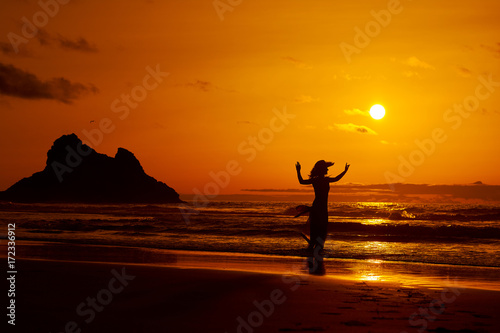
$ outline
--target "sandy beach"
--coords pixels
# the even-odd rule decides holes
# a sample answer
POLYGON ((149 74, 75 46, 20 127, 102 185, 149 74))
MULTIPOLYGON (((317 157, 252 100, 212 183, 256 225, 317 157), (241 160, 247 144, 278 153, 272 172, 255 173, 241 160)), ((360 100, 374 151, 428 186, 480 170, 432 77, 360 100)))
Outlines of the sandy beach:
POLYGON ((464 288, 465 279, 431 280, 415 276, 407 281, 403 275, 395 274, 394 279, 389 279, 390 269, 385 269, 381 275, 328 274, 321 276, 307 274, 305 258, 298 258, 292 266, 279 258, 248 255, 143 250, 108 247, 107 252, 101 247, 87 246, 88 260, 83 262, 77 254, 81 249, 61 244, 30 244, 25 245, 33 255, 20 256, 17 263, 18 271, 16 282, 16 326, 8 328, 14 332, 239 332, 309 332, 314 331, 339 332, 500 332, 500 321, 497 316, 500 305, 500 291, 483 284, 476 288, 464 288), (60 254, 59 258, 53 256, 56 249, 60 254), (125 250, 124 257, 115 256, 125 250), (97 261, 99 251, 103 260, 97 261))

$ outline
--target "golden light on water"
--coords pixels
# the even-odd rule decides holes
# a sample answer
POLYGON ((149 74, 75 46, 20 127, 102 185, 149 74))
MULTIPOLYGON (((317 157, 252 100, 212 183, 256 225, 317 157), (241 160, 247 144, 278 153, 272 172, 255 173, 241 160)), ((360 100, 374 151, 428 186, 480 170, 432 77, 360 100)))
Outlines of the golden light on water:
POLYGON ((362 224, 367 225, 377 225, 387 223, 387 220, 385 219, 367 219, 363 220, 362 224))
POLYGON ((372 242, 367 242, 364 246, 365 249, 375 251, 381 251, 388 248, 388 246, 387 242, 371 241, 372 242))
POLYGON ((379 275, 371 274, 367 274, 369 275, 364 275, 359 278, 359 280, 364 281, 383 281, 382 277, 379 275))
POLYGON ((377 259, 368 259, 367 261, 371 263, 378 264, 380 264, 384 261, 377 259))

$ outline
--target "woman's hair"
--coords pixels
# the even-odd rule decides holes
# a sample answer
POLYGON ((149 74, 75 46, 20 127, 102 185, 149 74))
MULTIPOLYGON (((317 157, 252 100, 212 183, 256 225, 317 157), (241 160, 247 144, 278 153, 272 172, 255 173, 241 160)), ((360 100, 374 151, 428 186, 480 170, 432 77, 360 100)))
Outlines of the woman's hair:
POLYGON ((326 160, 319 160, 314 166, 311 171, 309 175, 309 177, 310 179, 322 176, 327 174, 328 170, 328 167, 333 165, 333 163, 329 162, 324 161, 326 160))

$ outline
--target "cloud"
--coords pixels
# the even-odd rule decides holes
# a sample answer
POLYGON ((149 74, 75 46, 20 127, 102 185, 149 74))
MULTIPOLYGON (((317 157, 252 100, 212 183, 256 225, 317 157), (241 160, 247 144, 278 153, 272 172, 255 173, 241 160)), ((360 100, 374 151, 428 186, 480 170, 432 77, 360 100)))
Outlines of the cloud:
POLYGON ((25 99, 53 99, 67 104, 71 104, 73 100, 77 99, 86 94, 91 93, 97 93, 98 89, 94 86, 90 84, 86 85, 79 83, 73 83, 63 77, 57 78, 53 78, 47 81, 42 81, 33 74, 13 66, 0 63, 0 94, 17 97, 25 99))
POLYGON ((472 75, 472 71, 462 66, 458 65, 454 67, 458 75, 462 77, 467 78, 471 76, 472 75))
POLYGON ((55 39, 58 43, 61 48, 65 49, 78 51, 83 52, 97 52, 98 50, 96 46, 95 45, 91 45, 85 38, 81 37, 75 40, 71 40, 60 36, 55 39))
POLYGON ((285 57, 282 57, 282 59, 290 63, 295 65, 297 68, 308 69, 312 69, 312 66, 309 65, 304 62, 301 61, 289 56, 285 57))
MULTIPOLYGON (((69 50, 88 53, 93 53, 98 52, 98 48, 94 44, 90 43, 87 39, 80 37, 74 40, 65 37, 58 34, 57 36, 53 35, 42 29, 39 29, 37 33, 35 38, 38 42, 40 46, 45 47, 49 47, 54 46, 64 50, 69 50)), ((32 54, 27 49, 27 44, 20 45, 18 54, 15 51, 11 44, 6 42, 0 42, 0 50, 3 54, 11 56, 29 56, 32 54)))
MULTIPOLYGON (((486 185, 479 181, 472 184, 442 185, 418 184, 393 184, 390 188, 388 184, 375 184, 371 185, 359 184, 337 184, 335 187, 335 195, 331 198, 335 201, 342 202, 372 201, 389 202, 455 202, 469 202, 496 203, 500 202, 500 185, 486 185)), ((292 196, 292 198, 302 195, 307 196, 313 195, 312 189, 308 188, 294 189, 242 189, 242 191, 249 192, 259 192, 263 194, 280 193, 292 196)))
POLYGON ((207 81, 197 80, 193 83, 187 83, 186 86, 191 87, 197 90, 204 91, 202 92, 207 92, 215 89, 215 86, 211 83, 207 81))
POLYGON ((366 116, 370 116, 370 115, 369 111, 364 111, 354 108, 356 109, 352 109, 344 110, 344 113, 348 115, 357 115, 366 116))
POLYGON ((0 42, 0 50, 3 54, 8 55, 14 54, 15 52, 11 44, 6 42, 0 42))
POLYGON ((41 29, 39 29, 37 35, 36 33, 36 38, 41 46, 49 46, 53 43, 51 42, 55 39, 45 30, 41 29))
POLYGON ((421 68, 426 69, 430 69, 434 70, 435 68, 431 65, 425 62, 418 59, 417 57, 413 56, 402 62, 405 64, 411 67, 421 68))
MULTIPOLYGON (((414 68, 410 70, 406 70, 402 72, 402 75, 409 78, 422 78, 422 76, 418 70, 418 69, 435 70, 435 68, 431 65, 421 60, 414 56, 413 56, 403 61, 400 62, 405 65, 414 68)), ((391 61, 396 61, 396 59, 391 57, 391 61)))
POLYGON ((308 95, 301 95, 297 97, 294 100, 295 103, 310 103, 319 101, 319 99, 308 95))
POLYGON ((65 50, 69 50, 90 53, 99 52, 96 46, 88 41, 84 38, 80 37, 74 40, 70 39, 59 34, 55 36, 42 29, 41 28, 38 32, 36 37, 39 42, 41 46, 50 46, 54 44, 60 48, 65 50))
MULTIPOLYGON (((371 129, 365 126, 361 125, 357 125, 350 123, 348 124, 334 124, 335 128, 339 130, 348 132, 364 134, 377 135, 377 133, 371 129)), ((334 130, 334 127, 330 126, 329 125, 329 129, 334 130)))
POLYGON ((398 145, 398 143, 396 142, 392 142, 384 140, 381 140, 380 143, 386 145, 398 145))
POLYGON ((404 71, 403 73, 402 71, 403 76, 410 78, 414 78, 413 77, 417 78, 421 78, 421 76, 418 72, 412 71, 404 71))
POLYGON ((500 57, 500 42, 498 42, 492 46, 488 45, 483 45, 485 44, 480 45, 480 47, 486 50, 491 53, 496 57, 500 57))
POLYGON ((241 189, 241 191, 250 192, 280 192, 299 193, 309 193, 314 191, 311 189, 306 188, 296 189, 276 189, 268 188, 254 189, 248 188, 250 189, 241 189))
POLYGON ((219 90, 231 93, 237 92, 235 90, 227 89, 218 86, 208 81, 198 80, 194 82, 187 83, 179 86, 184 86, 188 87, 204 92, 209 92, 215 90, 219 90))
POLYGON ((0 52, 5 55, 8 56, 12 56, 29 57, 32 55, 31 54, 27 49, 23 47, 19 48, 18 52, 16 53, 11 43, 5 42, 0 42, 0 52))

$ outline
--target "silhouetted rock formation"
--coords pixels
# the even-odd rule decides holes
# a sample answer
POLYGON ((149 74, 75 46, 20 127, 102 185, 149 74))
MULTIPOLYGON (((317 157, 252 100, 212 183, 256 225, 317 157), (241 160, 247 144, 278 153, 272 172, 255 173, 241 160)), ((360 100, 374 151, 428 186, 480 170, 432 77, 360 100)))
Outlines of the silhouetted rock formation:
POLYGON ((0 199, 4 200, 26 202, 79 202, 152 203, 181 202, 177 192, 165 184, 147 175, 139 162, 133 154, 124 148, 119 148, 114 158, 99 153, 83 143, 74 133, 70 135, 64 135, 55 141, 47 154, 47 160, 45 169, 19 181, 5 191, 0 193, 0 199))

